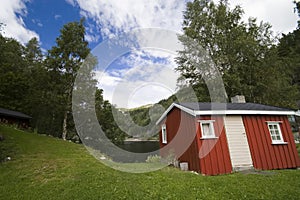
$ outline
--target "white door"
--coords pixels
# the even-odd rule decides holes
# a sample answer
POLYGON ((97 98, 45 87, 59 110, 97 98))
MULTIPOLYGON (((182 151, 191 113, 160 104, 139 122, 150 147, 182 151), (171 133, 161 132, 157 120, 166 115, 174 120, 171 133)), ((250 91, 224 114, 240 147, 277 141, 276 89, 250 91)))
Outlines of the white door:
POLYGON ((243 167, 250 167, 253 165, 249 146, 247 139, 246 133, 243 122, 241 116, 226 116, 224 117, 225 129, 228 143, 229 151, 233 168, 236 169, 243 167))

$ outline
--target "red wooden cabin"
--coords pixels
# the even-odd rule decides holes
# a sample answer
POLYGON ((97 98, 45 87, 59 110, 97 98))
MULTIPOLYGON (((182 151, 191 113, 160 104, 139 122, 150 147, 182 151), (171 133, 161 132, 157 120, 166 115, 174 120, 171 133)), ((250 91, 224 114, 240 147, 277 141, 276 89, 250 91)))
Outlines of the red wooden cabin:
POLYGON ((264 170, 294 168, 300 167, 300 161, 291 129, 287 116, 296 114, 293 110, 259 104, 251 103, 173 103, 160 118, 157 122, 161 127, 160 138, 161 155, 166 156, 172 152, 180 163, 184 163, 188 165, 188 170, 195 171, 207 175, 213 175, 229 173, 236 170, 240 170, 253 167, 256 169, 264 170))

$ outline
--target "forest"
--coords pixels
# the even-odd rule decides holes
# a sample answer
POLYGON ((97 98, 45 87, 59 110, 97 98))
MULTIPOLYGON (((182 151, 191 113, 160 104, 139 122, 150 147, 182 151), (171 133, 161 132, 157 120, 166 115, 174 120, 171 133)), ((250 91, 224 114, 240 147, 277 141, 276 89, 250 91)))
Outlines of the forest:
MULTIPOLYGON (((300 19, 297 28, 288 34, 274 35, 271 24, 259 22, 254 18, 250 18, 246 23, 242 19, 244 12, 242 8, 238 6, 231 10, 226 0, 222 0, 217 3, 206 0, 195 0, 188 3, 182 24, 183 34, 177 37, 185 48, 176 56, 177 70, 181 75, 177 82, 180 87, 179 92, 184 92, 185 87, 192 87, 197 95, 198 101, 206 102, 211 100, 203 76, 203 71, 196 67, 191 59, 194 55, 193 50, 194 46, 189 41, 191 40, 202 47, 207 51, 221 73, 228 98, 240 94, 245 95, 247 102, 253 102, 296 109, 300 109, 300 19)), ((85 37, 85 19, 67 23, 61 28, 60 34, 56 39, 56 45, 45 52, 42 51, 38 40, 34 37, 24 45, 12 38, 4 37, 2 31, 5 24, 0 23, 0 107, 8 109, 20 111, 32 116, 31 128, 34 132, 72 140, 80 140, 77 135, 74 123, 72 109, 72 94, 75 80, 79 68, 91 51, 85 37)), ((95 99, 95 107, 98 120, 107 137, 114 143, 122 143, 127 135, 116 124, 112 111, 116 110, 121 114, 111 103, 103 98, 103 92, 102 88, 96 88, 95 99)), ((148 113, 150 108, 143 108, 132 110, 128 110, 126 114, 131 116, 134 122, 142 126, 147 125, 150 121, 148 113)), ((166 108, 173 102, 178 100, 175 95, 156 103, 166 108)), ((295 11, 300 18, 300 2, 295 3, 295 11)), ((96 87, 97 80, 93 80, 92 87, 96 87)), ((101 61, 94 59, 95 64, 101 61)), ((93 79, 93 74, 88 78, 93 79)))

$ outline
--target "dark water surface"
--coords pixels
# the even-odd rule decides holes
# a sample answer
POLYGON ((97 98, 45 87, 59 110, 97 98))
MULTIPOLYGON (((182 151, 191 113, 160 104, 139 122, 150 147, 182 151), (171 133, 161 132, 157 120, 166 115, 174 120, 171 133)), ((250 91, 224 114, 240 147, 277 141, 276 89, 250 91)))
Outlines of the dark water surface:
POLYGON ((135 153, 136 156, 116 155, 113 156, 112 159, 117 162, 145 162, 148 156, 158 154, 158 152, 154 152, 159 150, 159 142, 157 141, 125 141, 124 144, 118 146, 126 151, 135 153))

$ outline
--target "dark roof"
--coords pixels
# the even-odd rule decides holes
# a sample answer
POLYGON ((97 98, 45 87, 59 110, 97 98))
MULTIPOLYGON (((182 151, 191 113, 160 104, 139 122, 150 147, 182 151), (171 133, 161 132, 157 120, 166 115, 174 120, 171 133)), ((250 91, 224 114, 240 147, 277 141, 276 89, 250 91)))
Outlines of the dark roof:
POLYGON ((291 109, 283 108, 272 106, 260 104, 252 103, 177 103, 182 106, 183 106, 192 110, 200 110, 204 111, 215 110, 250 110, 269 111, 291 111, 291 109))
POLYGON ((202 115, 294 115, 297 113, 290 109, 272 106, 260 104, 252 103, 198 103, 173 103, 162 115, 157 121, 156 124, 160 123, 174 107, 178 108, 193 116, 202 115))
POLYGON ((33 118, 23 113, 15 111, 2 108, 0 108, 0 117, 1 115, 4 116, 8 116, 18 118, 25 119, 29 119, 33 118))

